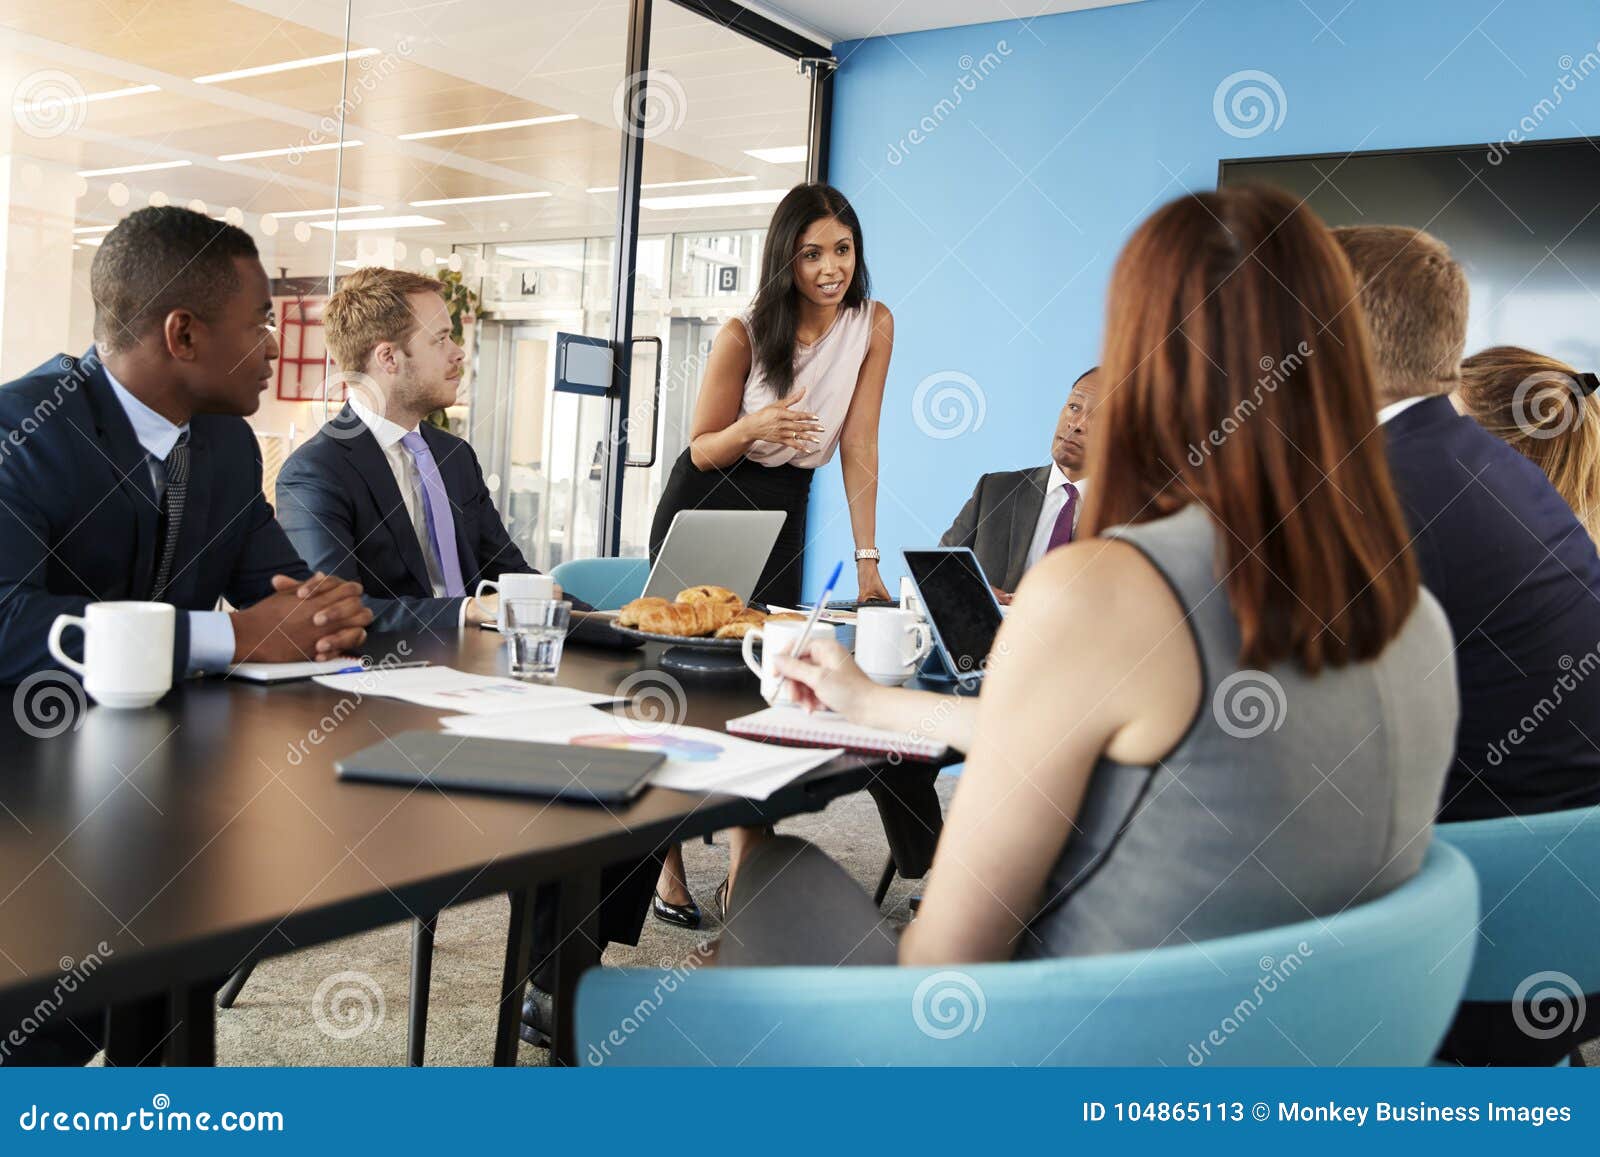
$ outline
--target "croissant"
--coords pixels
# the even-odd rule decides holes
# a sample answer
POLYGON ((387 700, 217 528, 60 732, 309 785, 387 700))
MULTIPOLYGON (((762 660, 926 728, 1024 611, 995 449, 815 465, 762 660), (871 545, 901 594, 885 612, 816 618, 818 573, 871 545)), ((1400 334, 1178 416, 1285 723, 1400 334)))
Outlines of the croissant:
POLYGON ((674 603, 644 608, 639 615, 638 629, 647 633, 685 637, 707 637, 729 623, 737 612, 729 604, 697 603, 674 603))
POLYGON ((623 627, 638 628, 641 613, 648 608, 655 607, 663 607, 671 605, 666 599, 655 597, 634 599, 618 610, 617 625, 623 627))
POLYGON ((684 589, 677 596, 676 601, 683 604, 691 604, 703 602, 730 605, 736 610, 743 609, 743 601, 732 591, 724 587, 713 585, 699 585, 684 589))
POLYGON ((759 623, 743 619, 736 619, 717 630, 714 637, 718 639, 741 639, 749 632, 758 629, 759 623))

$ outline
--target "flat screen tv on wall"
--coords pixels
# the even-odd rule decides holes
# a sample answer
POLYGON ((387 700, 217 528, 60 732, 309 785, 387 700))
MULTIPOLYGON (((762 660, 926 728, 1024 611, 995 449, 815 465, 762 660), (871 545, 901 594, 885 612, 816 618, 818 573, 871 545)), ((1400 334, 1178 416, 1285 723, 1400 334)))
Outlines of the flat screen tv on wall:
POLYGON ((1600 370, 1600 139, 1578 139, 1504 146, 1489 145, 1223 160, 1218 184, 1271 183, 1303 197, 1329 225, 1396 224, 1422 228, 1446 242, 1467 271, 1472 294, 1467 353, 1498 344, 1519 345, 1566 360, 1580 370, 1600 370))

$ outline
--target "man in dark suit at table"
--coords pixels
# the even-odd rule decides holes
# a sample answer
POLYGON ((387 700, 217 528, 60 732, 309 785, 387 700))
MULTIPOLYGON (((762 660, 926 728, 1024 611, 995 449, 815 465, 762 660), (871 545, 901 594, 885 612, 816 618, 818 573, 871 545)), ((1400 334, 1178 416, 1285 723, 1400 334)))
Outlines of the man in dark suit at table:
MULTIPOLYGON (((243 416, 256 411, 278 355, 268 280, 249 234, 189 209, 163 207, 136 211, 108 232, 91 265, 95 346, 80 359, 63 355, 0 388, 0 682, 13 683, 56 666, 46 650, 46 637, 58 614, 81 615, 90 601, 162 600, 178 607, 172 675, 218 671, 242 660, 281 661, 333 657, 361 645, 371 615, 361 604, 360 585, 311 574, 279 527, 262 492, 261 454, 243 416), (218 611, 223 598, 238 610, 218 611)), ((93 1054, 98 1033, 83 1031, 93 1018, 52 1021, 30 1042, 30 1057, 72 1063, 93 1054)), ((118 1063, 139 1063, 148 1057, 133 1054, 118 1063)))
POLYGON ((941 547, 971 547, 1001 602, 1008 604, 1022 577, 1050 548, 1072 541, 1081 512, 1086 473, 1084 456, 1091 416, 1099 385, 1098 366, 1078 376, 1059 415, 1052 443, 1052 464, 1025 470, 991 472, 980 477, 970 498, 940 540, 941 547))
MULTIPOLYGON (((1600 751, 1593 743, 1600 714, 1600 679, 1583 679, 1587 664, 1573 662, 1600 645, 1600 560, 1593 541, 1538 465, 1452 407, 1448 394, 1458 383, 1468 319, 1468 279, 1443 242, 1410 227, 1361 226, 1334 230, 1356 274, 1373 348, 1379 415, 1395 489, 1410 526, 1424 584, 1444 607, 1455 639, 1461 708, 1455 755, 1439 806, 1440 821, 1463 821, 1600 805, 1600 751)), ((1534 1039, 1518 1029, 1523 1010, 1484 1002, 1465 1006, 1440 1055, 1466 1063, 1551 1064, 1575 1046, 1572 1038, 1534 1039)))
MULTIPOLYGON (((496 619, 495 595, 481 600, 469 596, 479 580, 507 573, 534 573, 507 533, 496 511, 476 455, 468 443, 423 421, 428 413, 454 402, 464 360, 463 350, 453 339, 449 313, 438 280, 403 271, 368 266, 343 279, 323 310, 326 345, 351 389, 344 409, 286 461, 278 480, 279 516, 295 545, 316 565, 332 574, 361 579, 377 631, 447 631, 496 619)), ((601 941, 637 942, 661 860, 656 857, 609 866, 601 872, 598 923, 601 941)), ((536 971, 528 1000, 524 1040, 544 1044, 550 1021, 551 960, 536 971)), ((536 937, 543 952, 554 948, 555 906, 553 891, 541 888, 535 900, 536 937)))
POLYGON ((348 400, 340 413, 290 456, 280 472, 277 487, 279 517, 294 544, 314 567, 362 582, 377 631, 449 630, 496 620, 498 596, 471 597, 479 581, 508 573, 535 573, 510 538, 496 510, 476 454, 467 442, 423 420, 428 414, 455 401, 464 363, 464 350, 453 338, 449 312, 438 280, 404 271, 369 266, 344 277, 323 311, 325 342, 348 388, 348 400))

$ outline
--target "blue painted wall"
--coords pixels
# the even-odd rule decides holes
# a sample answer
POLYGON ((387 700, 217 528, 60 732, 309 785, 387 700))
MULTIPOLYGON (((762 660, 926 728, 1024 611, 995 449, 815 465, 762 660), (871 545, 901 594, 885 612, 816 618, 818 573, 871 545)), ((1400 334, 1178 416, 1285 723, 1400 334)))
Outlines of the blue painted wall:
MULTIPOLYGON (((1120 245, 1152 207, 1186 190, 1214 187, 1219 158, 1498 141, 1515 130, 1537 140, 1600 133, 1600 8, 1583 0, 1147 0, 1128 6, 839 44, 830 176, 860 211, 875 295, 894 309, 898 331, 882 419, 878 539, 892 591, 900 573, 899 548, 935 543, 983 471, 1042 464, 1067 384, 1097 358, 1106 282, 1120 245), (1224 78, 1250 70, 1269 74, 1283 98, 1265 80, 1242 78, 1215 100, 1224 78), (1274 106, 1268 111, 1241 90, 1253 87, 1274 106)), ((816 478, 811 508, 806 590, 814 596, 832 563, 853 548, 839 471, 831 466, 816 478)))

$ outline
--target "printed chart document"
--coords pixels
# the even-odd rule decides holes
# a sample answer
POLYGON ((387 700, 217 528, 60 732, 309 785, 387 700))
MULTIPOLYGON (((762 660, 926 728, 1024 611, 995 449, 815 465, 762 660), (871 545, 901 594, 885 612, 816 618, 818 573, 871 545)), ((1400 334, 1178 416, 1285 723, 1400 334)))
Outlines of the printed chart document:
POLYGON ((652 785, 684 791, 718 792, 763 800, 805 772, 841 754, 841 749, 809 749, 802 751, 747 741, 719 732, 690 727, 635 720, 613 713, 585 707, 571 710, 542 710, 534 714, 449 716, 440 721, 452 733, 494 738, 661 752, 668 758, 651 776, 652 785))
POLYGON ((340 692, 400 699, 417 705, 472 714, 485 714, 577 707, 617 701, 615 697, 544 684, 523 682, 505 677, 474 674, 447 667, 430 666, 421 668, 375 669, 358 673, 317 676, 314 682, 340 692))

